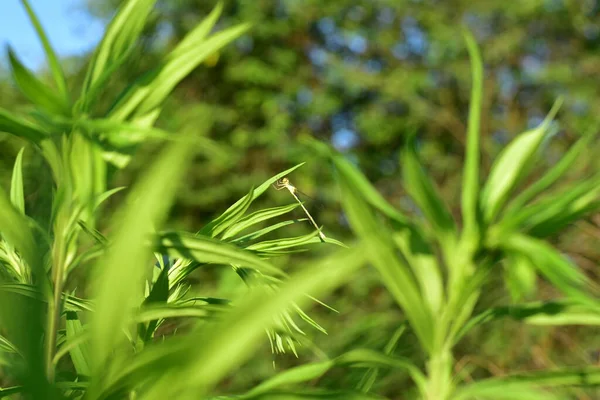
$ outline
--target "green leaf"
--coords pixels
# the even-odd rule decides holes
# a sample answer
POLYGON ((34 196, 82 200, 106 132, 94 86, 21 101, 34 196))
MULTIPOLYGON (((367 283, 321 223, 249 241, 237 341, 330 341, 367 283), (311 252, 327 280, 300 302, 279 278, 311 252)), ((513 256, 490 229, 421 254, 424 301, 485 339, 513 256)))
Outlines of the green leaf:
POLYGON ((96 312, 93 314, 92 327, 94 371, 99 372, 111 360, 110 356, 115 348, 123 339, 121 332, 129 323, 132 310, 141 303, 143 297, 142 290, 144 278, 148 272, 149 261, 152 253, 147 239, 151 232, 162 224, 175 197, 178 185, 188 163, 192 159, 194 149, 181 140, 171 144, 146 171, 141 180, 137 183, 129 194, 124 205, 115 214, 111 223, 112 231, 115 232, 111 245, 103 257, 97 261, 95 283, 96 312))
MULTIPOLYGON (((90 359, 90 351, 87 343, 81 343, 69 350, 69 352, 78 375, 91 376, 90 359)), ((84 330, 83 326, 80 321, 76 312, 67 312, 66 323, 66 333, 67 341, 72 340, 73 338, 83 334, 84 330)))
POLYGON ((42 261, 41 253, 37 245, 27 219, 18 208, 14 206, 9 198, 4 191, 0 187, 0 235, 11 245, 18 250, 20 254, 25 260, 38 280, 44 282, 45 273, 42 261))
MULTIPOLYGON (((359 383, 358 387, 361 391, 366 393, 370 391, 379 373, 380 369, 379 367, 370 367, 367 371, 359 383)), ((400 338, 406 330, 406 325, 401 325, 394 333, 386 345, 383 353, 387 356, 391 355, 397 346, 398 342, 400 338)), ((414 370, 411 372, 414 374, 414 370)))
POLYGON ((427 302, 431 311, 435 316, 440 311, 444 300, 444 285, 440 269, 435 255, 422 234, 415 229, 407 228, 393 234, 393 239, 396 245, 400 250, 411 268, 413 273, 417 280, 424 298, 427 302))
POLYGON ((236 235, 240 232, 254 225, 267 220, 290 212, 299 206, 297 203, 292 203, 294 204, 260 210, 249 215, 241 219, 226 230, 221 238, 226 239, 236 235))
POLYGON ((243 202, 237 202, 226 210, 223 214, 203 227, 198 233, 205 236, 215 237, 224 231, 239 220, 240 220, 254 200, 253 194, 255 188, 251 188, 249 193, 241 199, 243 202))
POLYGON ((9 46, 8 51, 8 55, 12 71, 12 75, 14 79, 24 96, 44 110, 53 114, 66 115, 70 114, 70 108, 68 104, 61 96, 57 95, 55 90, 47 86, 33 75, 19 60, 9 46))
POLYGON ((172 52, 158 68, 142 76, 135 82, 121 95, 119 100, 109 113, 111 119, 122 121, 130 117, 141 117, 155 111, 162 103, 166 97, 180 81, 192 71, 205 59, 213 53, 238 37, 248 30, 249 25, 245 24, 239 25, 214 34, 207 39, 202 35, 198 35, 196 31, 206 31, 207 27, 204 23, 212 23, 216 22, 215 12, 218 12, 218 7, 209 18, 193 30, 190 34, 193 40, 184 39, 180 45, 172 52))
POLYGON ((29 18, 34 27, 39 38, 43 46, 49 67, 54 79, 56 85, 61 96, 64 100, 63 103, 68 104, 69 102, 69 96, 65 76, 57 57, 38 19, 29 4, 28 0, 20 0, 25 8, 29 18))
POLYGON ((285 386, 307 382, 318 378, 322 376, 332 368, 338 366, 361 367, 370 366, 396 368, 407 370, 416 377, 421 386, 425 383, 424 377, 415 365, 407 359, 397 358, 384 355, 373 351, 360 349, 352 351, 334 359, 315 363, 307 364, 287 370, 263 382, 243 395, 244 398, 253 398, 271 392, 275 389, 285 386))
POLYGON ((134 316, 134 320, 137 322, 146 322, 156 320, 171 318, 187 318, 191 317, 196 318, 206 318, 211 317, 224 310, 224 306, 210 305, 197 305, 193 306, 172 304, 159 304, 142 307, 139 313, 134 316))
POLYGON ((515 253, 522 257, 528 258, 538 271, 539 271, 559 290, 571 298, 587 304, 597 306, 597 302, 591 299, 586 289, 590 289, 590 282, 583 273, 580 272, 575 265, 571 263, 556 250, 544 242, 540 240, 517 233, 514 233, 503 238, 501 246, 506 251, 510 253, 515 253))
POLYGON ((107 28, 103 37, 95 52, 92 60, 88 68, 82 91, 82 98, 85 98, 87 93, 91 92, 95 95, 95 89, 103 86, 105 82, 112 74, 127 58, 138 39, 145 25, 147 19, 154 6, 155 0, 129 0, 121 6, 107 28))
POLYGON ((38 144, 49 135, 40 127, 16 116, 5 110, 0 108, 0 131, 9 133, 27 140, 35 144, 38 144))
POLYGON ((22 148, 19 152, 16 159, 13 169, 12 180, 11 178, 10 198, 11 202, 16 209, 21 212, 21 214, 25 215, 24 193, 23 186, 22 163, 23 155, 25 148, 22 148))
POLYGON ((358 191, 362 192, 366 201, 385 215, 394 220, 402 225, 408 225, 408 220, 406 216, 397 210, 384 199, 371 184, 363 174, 352 164, 342 156, 336 153, 327 145, 311 138, 309 139, 303 139, 305 143, 320 155, 331 159, 339 173, 344 175, 358 191))
POLYGON ((289 238, 283 238, 267 241, 260 242, 247 246, 246 249, 258 252, 274 252, 300 246, 311 243, 321 243, 322 241, 318 237, 318 231, 315 231, 305 235, 289 238))
POLYGON ((239 264, 249 268, 253 268, 263 273, 281 276, 285 276, 285 273, 268 262, 261 259, 249 252, 221 241, 200 235, 194 235, 187 233, 168 232, 157 234, 155 241, 155 248, 157 252, 196 261, 200 263, 239 264))
POLYGON ((419 207, 429 222, 435 228, 435 233, 442 243, 446 246, 452 246, 456 231, 456 228, 452 217, 448 209, 439 196, 437 191, 429 176, 425 172, 422 167, 417 155, 414 143, 414 137, 411 133, 402 152, 401 159, 404 185, 407 191, 419 207))
POLYGON ((540 399, 565 398, 553 394, 549 392, 540 392, 534 395, 536 389, 541 388, 552 388, 578 386, 597 386, 600 382, 600 368, 594 367, 587 367, 585 368, 565 368, 547 371, 538 371, 526 373, 515 374, 504 377, 493 378, 481 380, 464 386, 465 387, 459 388, 455 398, 461 400, 474 399, 482 397, 497 399, 540 399))
POLYGON ((529 173, 533 165, 540 146, 548 134, 551 121, 557 113, 562 101, 558 99, 544 121, 536 128, 518 135, 499 155, 493 165, 486 183, 481 194, 481 203, 484 219, 488 223, 495 219, 515 188, 529 173))
POLYGON ((290 307, 291 303, 297 302, 301 305, 311 300, 305 294, 317 295, 333 289, 351 278, 353 272, 365 262, 363 247, 357 247, 339 252, 315 264, 302 269, 275 292, 261 287, 254 288, 249 296, 245 296, 233 309, 213 324, 201 324, 187 337, 179 337, 175 340, 167 339, 162 343, 149 347, 134 357, 121 357, 121 367, 118 375, 111 379, 106 390, 100 395, 105 396, 142 379, 155 384, 146 392, 145 400, 176 398, 180 395, 191 394, 199 398, 230 372, 251 356, 264 334, 264 328, 274 323, 273 318, 290 307), (173 385, 173 379, 177 379, 180 385, 173 385))
POLYGON ((561 177, 570 170, 574 163, 579 160, 583 152, 587 151, 589 146, 598 133, 598 127, 595 125, 575 143, 562 158, 539 179, 516 196, 509 204, 506 210, 507 216, 517 213, 526 206, 526 204, 546 189, 550 187, 561 177))
POLYGON ((271 225, 267 227, 232 240, 232 243, 241 244, 254 240, 282 227, 308 220, 307 218, 301 218, 303 219, 283 221, 279 223, 271 225))
POLYGON ((533 235, 542 237, 551 235, 567 225, 587 214, 591 214, 600 207, 600 201, 598 197, 600 193, 600 174, 563 188, 555 193, 550 194, 542 198, 537 202, 504 218, 499 225, 500 231, 510 232, 517 229, 527 232, 533 235))
POLYGON ((366 253, 369 259, 382 275, 382 280, 396 301, 403 309, 423 348, 428 352, 432 350, 434 333, 433 318, 427 304, 419 290, 418 285, 409 267, 397 256, 391 233, 386 228, 382 222, 375 219, 368 205, 365 195, 357 186, 353 185, 353 175, 347 176, 344 170, 340 170, 339 182, 342 189, 342 201, 344 210, 349 220, 353 230, 365 244, 366 253))
POLYGON ((479 50, 475 39, 469 31, 465 29, 463 32, 470 58, 471 64, 472 83, 467 134, 466 157, 463 171, 462 192, 462 199, 461 203, 465 237, 470 237, 469 241, 475 241, 478 234, 479 190, 480 136, 480 126, 482 102, 483 82, 483 64, 479 50))
POLYGON ((518 253, 508 253, 505 268, 505 281, 512 299, 514 302, 522 300, 523 298, 532 296, 535 292, 537 280, 536 270, 535 266, 531 263, 530 259, 518 253))
POLYGON ((266 181, 228 208, 224 213, 201 229, 198 234, 214 237, 239 220, 247 210, 251 203, 261 195, 275 183, 279 179, 287 175, 304 164, 305 163, 301 163, 272 177, 266 181))

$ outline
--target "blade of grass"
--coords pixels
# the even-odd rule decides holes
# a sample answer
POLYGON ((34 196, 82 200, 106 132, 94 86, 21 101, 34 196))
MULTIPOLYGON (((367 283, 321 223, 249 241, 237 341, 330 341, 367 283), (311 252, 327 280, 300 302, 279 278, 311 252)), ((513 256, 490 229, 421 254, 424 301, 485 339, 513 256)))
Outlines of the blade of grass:
POLYGON ((64 73, 61 67, 57 57, 38 19, 30 5, 28 0, 21 0, 30 20, 34 27, 44 49, 49 67, 59 92, 67 105, 70 101, 70 98, 64 73))
POLYGON ((527 203, 533 199, 544 190, 550 187, 561 177, 570 170, 573 165, 580 157, 583 152, 587 150, 589 146, 598 133, 598 126, 596 124, 578 140, 558 162, 545 173, 544 176, 528 187, 520 193, 511 201, 506 210, 506 215, 508 216, 520 211, 527 203))
POLYGON ((562 104, 562 100, 558 99, 545 119, 537 128, 522 133, 518 136, 502 151, 494 162, 487 181, 483 188, 481 195, 481 204, 485 221, 489 223, 498 215, 514 189, 527 175, 530 171, 541 144, 548 134, 551 122, 562 104))
POLYGON ((34 144, 38 144, 49 135, 42 129, 42 128, 19 117, 1 108, 0 109, 0 131, 6 132, 25 139, 34 144))
MULTIPOLYGON (((162 224, 174 199, 180 179, 195 150, 183 141, 172 143, 147 170, 142 178, 131 191, 125 203, 115 215, 111 223, 112 228, 115 233, 112 245, 103 257, 96 263, 95 294, 97 307, 92 319, 93 375, 100 374, 103 368, 110 362, 112 351, 123 339, 121 332, 130 321, 130 312, 142 299, 142 283, 147 270, 152 252, 147 239, 154 229, 162 224)), ((99 386, 94 386, 91 393, 101 390, 99 386)))
POLYGON ((474 243, 477 239, 479 232, 479 225, 478 218, 479 206, 478 202, 479 196, 479 187, 480 139, 480 125, 482 104, 483 82, 483 62, 475 39, 469 30, 464 29, 463 34, 470 57, 471 65, 472 84, 467 133, 466 157, 463 172, 461 205, 464 229, 463 236, 470 242, 474 243))
POLYGON ((428 352, 432 351, 433 344, 434 328, 432 315, 418 288, 416 281, 409 268, 404 262, 397 257, 394 244, 391 239, 391 235, 383 224, 374 218, 365 198, 365 194, 359 191, 359 187, 353 184, 353 176, 340 173, 340 185, 342 189, 342 204, 353 230, 365 244, 367 256, 382 276, 382 280, 391 294, 406 314, 422 347, 428 352))
POLYGON ((202 396, 227 374, 244 361, 255 351, 256 345, 263 337, 265 327, 273 323, 273 317, 286 310, 293 301, 301 305, 309 300, 304 294, 308 292, 315 295, 332 289, 349 279, 352 273, 364 263, 364 250, 359 246, 352 249, 341 251, 314 265, 306 268, 286 282, 277 292, 269 294, 261 288, 257 288, 229 313, 216 324, 201 325, 186 339, 168 340, 141 353, 132 360, 122 359, 123 367, 104 395, 108 395, 129 382, 136 382, 136 376, 152 377, 155 385, 145 393, 144 400, 170 398, 180 398, 177 396, 193 393, 195 397, 202 396), (179 385, 173 385, 173 380, 176 375, 179 385))
POLYGON ((68 116, 70 112, 70 107, 65 98, 57 94, 54 89, 47 86, 42 82, 23 65, 17 57, 13 50, 8 46, 8 56, 11 67, 13 78, 24 95, 30 101, 49 113, 68 116))
POLYGON ((22 161, 25 148, 22 148, 18 154, 13 168, 13 172, 11 180, 10 195, 10 200, 13 205, 21 214, 25 215, 24 193, 23 186, 22 161))

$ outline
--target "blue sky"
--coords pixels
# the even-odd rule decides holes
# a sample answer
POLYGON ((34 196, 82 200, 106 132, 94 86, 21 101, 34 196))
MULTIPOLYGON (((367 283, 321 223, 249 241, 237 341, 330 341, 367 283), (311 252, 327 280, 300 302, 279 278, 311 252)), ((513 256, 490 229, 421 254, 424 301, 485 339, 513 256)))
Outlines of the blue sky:
MULTIPOLYGON (((59 56, 66 56, 83 54, 92 49, 102 36, 104 27, 102 21, 94 19, 87 14, 85 8, 85 0, 30 0, 30 3, 46 32, 52 45, 59 56)), ((36 69, 46 64, 42 47, 35 33, 19 0, 0 0, 0 44, 1 48, 0 57, 2 64, 6 65, 6 44, 12 46, 23 63, 30 68, 36 69)))

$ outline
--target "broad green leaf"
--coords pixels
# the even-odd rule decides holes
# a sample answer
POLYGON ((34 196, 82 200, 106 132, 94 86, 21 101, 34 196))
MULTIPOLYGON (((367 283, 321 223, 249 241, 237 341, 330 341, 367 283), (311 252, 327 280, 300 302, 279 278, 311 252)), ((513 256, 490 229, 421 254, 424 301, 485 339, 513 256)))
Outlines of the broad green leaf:
POLYGON ((377 221, 371 211, 364 194, 353 183, 352 175, 348 176, 341 169, 339 180, 342 191, 342 204, 353 230, 365 245, 366 254, 369 259, 382 275, 382 280, 391 294, 404 311, 422 346, 427 352, 432 351, 434 331, 433 320, 430 309, 419 290, 418 285, 409 267, 398 257, 389 231, 381 221, 377 221))
POLYGON ((463 32, 470 58, 471 64, 472 85, 467 134, 466 157, 463 172, 461 205, 465 237, 470 237, 469 241, 475 241, 478 234, 479 204, 478 205, 479 194, 480 132, 480 124, 482 103, 483 81, 483 64, 477 44, 474 37, 466 28, 463 32))
POLYGON ((318 153, 323 156, 331 159, 339 173, 344 175, 358 191, 362 192, 366 201, 385 215, 403 225, 408 225, 408 218, 389 204, 358 169, 342 156, 336 153, 326 145, 313 139, 305 139, 305 143, 318 153))
POLYGON ((13 168, 13 172, 11 181, 10 196, 11 202, 16 209, 22 214, 25 215, 25 209, 24 196, 23 183, 22 164, 23 154, 25 149, 23 147, 18 154, 13 168))
POLYGON ((106 30, 101 42, 98 46, 95 52, 92 60, 88 68, 83 90, 82 97, 85 97, 87 92, 93 88, 101 86, 110 76, 126 59, 139 37, 156 0, 127 0, 119 9, 106 30))
POLYGON ((229 312, 214 324, 200 324, 189 336, 175 340, 167 339, 162 343, 147 348, 132 359, 122 357, 122 367, 119 371, 119 375, 112 379, 102 397, 139 381, 141 376, 155 384, 145 392, 144 400, 171 398, 175 398, 189 394, 197 398, 205 393, 231 371, 251 356, 264 334, 265 327, 273 323, 273 317, 288 309, 292 301, 301 305, 311 300, 305 294, 317 295, 333 289, 351 278, 353 272, 365 262, 364 249, 359 245, 352 249, 341 251, 311 266, 304 268, 286 282, 274 293, 260 287, 256 288, 229 312), (177 379, 180 385, 173 385, 173 379, 177 379))
POLYGON ((285 276, 285 273, 268 262, 261 259, 249 252, 222 241, 199 235, 195 235, 187 233, 180 233, 171 232, 167 233, 160 233, 156 235, 154 247, 157 252, 183 258, 201 263, 239 264, 249 268, 253 268, 263 273, 281 276, 285 276))
POLYGON ((213 237, 226 229, 241 218, 246 211, 253 200, 256 199, 268 189, 279 179, 287 175, 304 164, 305 163, 301 163, 272 177, 266 181, 228 208, 224 213, 201 229, 199 233, 213 237))
POLYGON ((481 205, 485 221, 489 223, 496 218, 515 188, 529 173, 534 163, 541 144, 548 134, 551 122, 563 101, 558 99, 544 121, 536 128, 518 135, 498 156, 493 165, 487 181, 484 186, 481 195, 481 205))
POLYGON ((8 51, 8 55, 11 66, 12 74, 13 78, 21 91, 31 102, 50 113, 62 115, 67 115, 71 112, 69 105, 64 98, 58 95, 55 90, 47 86, 42 82, 21 63, 11 48, 9 46, 8 51))
POLYGON ((0 108, 0 131, 9 133, 27 140, 35 144, 38 144, 45 138, 49 136, 42 128, 15 115, 5 110, 0 108))
POLYGON ((30 5, 28 0, 21 0, 22 3, 27 12, 28 16, 36 31, 37 35, 41 42, 45 52, 48 64, 56 85, 60 94, 67 105, 70 97, 67 88, 65 76, 57 57, 39 21, 30 5))
POLYGON ((529 202, 546 189, 550 187, 561 177, 568 172, 577 160, 579 160, 583 152, 587 151, 589 146, 598 133, 598 128, 595 124, 591 129, 578 140, 556 164, 552 167, 539 179, 516 196, 515 199, 510 201, 506 211, 506 216, 518 213, 529 202))
POLYGON ((295 209, 299 206, 296 202, 289 205, 265 209, 257 211, 241 219, 225 231, 222 238, 226 239, 236 235, 246 229, 254 225, 267 220, 287 213, 295 209))
MULTIPOLYGON (((73 347, 70 351, 70 355, 78 375, 91 376, 90 360, 90 351, 87 343, 79 343, 78 345, 73 347)), ((72 340, 73 338, 83 334, 84 330, 83 326, 80 321, 76 312, 67 312, 66 323, 66 333, 67 341, 72 340)))
MULTIPOLYGON (((152 252, 147 239, 152 232, 162 224, 175 197, 178 185, 188 163, 193 155, 193 148, 182 141, 171 144, 145 172, 141 180, 137 183, 129 194, 124 205, 116 212, 111 223, 114 234, 111 246, 102 258, 96 262, 94 286, 97 307, 92 319, 92 345, 94 366, 93 370, 97 375, 110 361, 110 356, 115 348, 123 339, 121 332, 129 323, 132 310, 141 303, 143 296, 142 290, 143 280, 149 271, 148 267, 152 252)), ((94 390, 100 389, 94 385, 94 390)))
POLYGON ((421 210, 429 222, 433 226, 436 235, 445 247, 452 246, 455 238, 456 228, 452 217, 446 206, 438 194, 437 190, 430 178, 425 172, 418 158, 414 143, 414 136, 411 134, 401 154, 401 161, 404 187, 421 210))

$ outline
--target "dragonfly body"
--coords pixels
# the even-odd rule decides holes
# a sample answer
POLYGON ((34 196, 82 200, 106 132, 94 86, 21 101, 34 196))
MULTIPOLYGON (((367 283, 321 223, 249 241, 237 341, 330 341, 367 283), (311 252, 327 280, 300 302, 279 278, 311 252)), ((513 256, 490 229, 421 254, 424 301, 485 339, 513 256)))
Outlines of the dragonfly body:
POLYGON ((316 223, 310 214, 301 201, 298 196, 299 191, 295 186, 294 187, 286 176, 276 181, 273 186, 278 190, 287 189, 295 199, 300 205, 311 222, 316 229, 319 235, 320 239, 324 242, 326 239, 326 237, 316 223))

